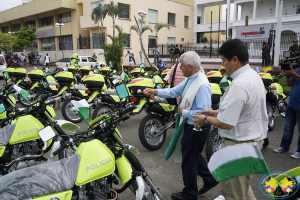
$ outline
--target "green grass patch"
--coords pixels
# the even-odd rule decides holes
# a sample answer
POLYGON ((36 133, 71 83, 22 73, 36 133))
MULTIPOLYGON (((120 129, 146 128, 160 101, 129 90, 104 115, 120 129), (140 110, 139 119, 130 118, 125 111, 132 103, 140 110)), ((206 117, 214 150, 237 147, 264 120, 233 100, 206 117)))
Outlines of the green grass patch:
POLYGON ((292 87, 288 87, 286 82, 286 78, 284 75, 283 77, 279 79, 279 84, 283 87, 283 91, 286 92, 290 92, 291 88, 292 87))

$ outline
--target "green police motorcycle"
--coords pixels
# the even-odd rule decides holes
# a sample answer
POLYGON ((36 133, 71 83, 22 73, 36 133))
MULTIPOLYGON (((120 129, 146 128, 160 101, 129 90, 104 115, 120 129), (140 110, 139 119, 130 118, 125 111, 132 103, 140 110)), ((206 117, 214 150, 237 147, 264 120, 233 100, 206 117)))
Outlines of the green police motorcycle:
POLYGON ((134 155, 131 148, 127 145, 123 143, 121 134, 116 127, 119 122, 126 120, 130 117, 129 113, 135 108, 131 105, 127 105, 106 116, 101 116, 89 123, 90 125, 87 131, 72 136, 73 142, 62 142, 60 148, 52 154, 55 155, 64 149, 70 147, 76 149, 75 154, 68 158, 56 162, 52 162, 16 171, 0 178, 0 199, 24 199, 33 198, 37 200, 54 199, 68 200, 75 199, 117 199, 119 194, 129 188, 135 195, 137 200, 161 200, 162 196, 154 184, 142 165, 134 155), (123 185, 119 190, 112 186, 119 184, 120 181, 123 185))

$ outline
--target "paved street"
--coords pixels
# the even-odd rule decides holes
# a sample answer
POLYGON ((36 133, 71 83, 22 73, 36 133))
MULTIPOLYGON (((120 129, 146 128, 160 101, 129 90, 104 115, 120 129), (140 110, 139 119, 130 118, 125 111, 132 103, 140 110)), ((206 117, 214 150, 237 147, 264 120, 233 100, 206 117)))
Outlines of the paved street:
MULTIPOLYGON (((181 168, 181 164, 177 163, 174 163, 174 157, 172 156, 167 163, 164 159, 164 154, 173 133, 174 129, 168 130, 166 140, 163 146, 158 150, 153 152, 146 149, 140 143, 138 136, 138 127, 141 120, 146 114, 144 111, 139 114, 122 123, 118 127, 123 137, 125 143, 133 145, 138 149, 140 153, 137 157, 144 166, 157 187, 159 187, 164 199, 171 199, 170 197, 171 193, 181 191, 183 186, 182 181, 181 168)), ((300 160, 290 158, 289 156, 297 150, 296 141, 298 138, 298 134, 295 135, 293 143, 289 153, 276 154, 271 151, 279 146, 282 135, 284 119, 278 116, 275 121, 276 123, 275 130, 269 133, 270 145, 262 150, 263 156, 264 156, 270 171, 286 171, 295 167, 299 166, 300 160)), ((263 175, 252 175, 251 186, 258 200, 269 199, 261 193, 259 187, 259 181, 263 175)), ((213 189, 204 195, 200 195, 198 199, 211 200, 220 193, 220 187, 217 186, 213 189)), ((131 190, 127 190, 120 195, 119 199, 123 200, 134 199, 134 197, 130 191, 131 190)), ((62 119, 61 110, 56 107, 55 110, 57 115, 55 119, 62 119)), ((88 127, 84 122, 78 123, 83 131, 88 127)), ((198 186, 200 189, 203 183, 199 177, 198 186)), ((1 79, 0 83, 2 87, 4 82, 1 79)), ((60 109, 62 105, 60 102, 60 109)))

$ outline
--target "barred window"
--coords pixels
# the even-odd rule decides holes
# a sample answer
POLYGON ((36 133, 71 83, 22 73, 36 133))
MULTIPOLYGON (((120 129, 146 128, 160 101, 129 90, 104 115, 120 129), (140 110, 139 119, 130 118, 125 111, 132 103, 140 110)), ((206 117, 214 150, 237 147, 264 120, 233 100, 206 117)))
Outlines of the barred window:
POLYGON ((71 22, 71 12, 64 12, 66 13, 62 13, 57 15, 58 21, 59 23, 63 22, 61 23, 71 22))
POLYGON ((73 50, 73 44, 72 35, 67 35, 69 36, 60 36, 59 39, 59 50, 73 50))
POLYGON ((36 25, 35 20, 31 20, 31 21, 24 22, 23 25, 25 27, 29 28, 36 27, 36 25))
POLYGON ((41 41, 41 50, 44 51, 56 51, 55 40, 55 38, 54 37, 50 37, 48 38, 42 38, 41 41))
POLYGON ((175 14, 173 13, 168 13, 168 24, 171 25, 175 25, 175 14))
POLYGON ((51 17, 40 18, 39 21, 39 27, 50 26, 48 25, 53 25, 53 16, 49 16, 51 17))
MULTIPOLYGON (((93 48, 96 49, 100 49, 101 47, 101 43, 100 36, 101 38, 101 33, 93 33, 92 36, 93 48)), ((102 41, 106 40, 105 39, 105 35, 103 32, 102 41)))
POLYGON ((2 27, 2 32, 4 33, 8 33, 9 31, 9 27, 7 25, 6 27, 2 27))
POLYGON ((122 37, 122 40, 125 46, 126 47, 130 47, 130 34, 127 34, 127 36, 122 37))
POLYGON ((131 5, 127 4, 118 3, 118 6, 123 8, 124 9, 120 11, 118 15, 119 18, 128 19, 129 19, 129 14, 130 6, 131 5))
POLYGON ((21 28, 21 23, 17 23, 19 24, 13 24, 11 27, 11 31, 14 32, 19 31, 21 28))

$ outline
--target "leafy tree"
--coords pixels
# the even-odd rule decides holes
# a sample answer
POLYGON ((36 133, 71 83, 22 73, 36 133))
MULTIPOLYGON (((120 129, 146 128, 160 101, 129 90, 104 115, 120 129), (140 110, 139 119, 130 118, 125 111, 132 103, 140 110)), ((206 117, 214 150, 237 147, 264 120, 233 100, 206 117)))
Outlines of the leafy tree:
POLYGON ((112 62, 112 64, 117 71, 121 71, 121 65, 120 65, 122 57, 123 57, 123 47, 125 46, 122 39, 123 37, 127 36, 127 34, 123 32, 122 28, 120 26, 116 25, 115 24, 114 28, 117 29, 118 33, 117 37, 113 37, 112 35, 106 35, 112 40, 112 44, 103 44, 104 51, 104 55, 106 63, 112 62))
POLYGON ((23 49, 27 46, 31 44, 33 40, 35 40, 37 37, 37 35, 33 33, 37 32, 35 27, 33 27, 29 29, 25 27, 22 28, 22 29, 14 33, 14 36, 16 36, 16 39, 14 45, 13 43, 13 48, 16 49, 23 49))
POLYGON ((6 55, 7 55, 13 52, 13 45, 15 42, 16 38, 17 37, 10 34, 5 33, 1 33, 0 31, 0 52, 3 51, 4 51, 6 55))
POLYGON ((151 31, 152 33, 152 28, 148 25, 141 26, 146 23, 144 23, 144 19, 143 18, 138 20, 137 20, 135 16, 134 16, 136 23, 136 25, 132 25, 130 28, 130 31, 133 30, 138 34, 141 48, 142 51, 145 56, 146 59, 152 68, 152 64, 151 64, 147 55, 143 46, 142 41, 141 35, 147 30, 151 31))
POLYGON ((101 46, 104 42, 104 37, 103 39, 104 34, 103 27, 103 22, 107 14, 106 5, 102 5, 100 2, 96 8, 95 7, 91 15, 91 17, 95 24, 97 23, 98 25, 99 32, 100 34, 100 30, 99 21, 101 25, 101 31, 100 42, 101 46))
POLYGON ((158 33, 161 29, 165 27, 169 29, 170 31, 170 28, 168 24, 168 23, 157 22, 154 27, 154 30, 156 34, 155 37, 156 35, 156 46, 157 44, 157 37, 158 33))
MULTIPOLYGON (((125 6, 119 6, 119 4, 115 4, 112 0, 109 4, 106 4, 106 10, 108 15, 111 16, 113 23, 113 36, 111 37, 115 38, 115 19, 118 15, 120 12, 121 11, 125 9, 125 6)), ((112 40, 113 48, 115 45, 115 40, 114 39, 112 40)), ((113 57, 114 55, 114 49, 113 50, 113 57)))

